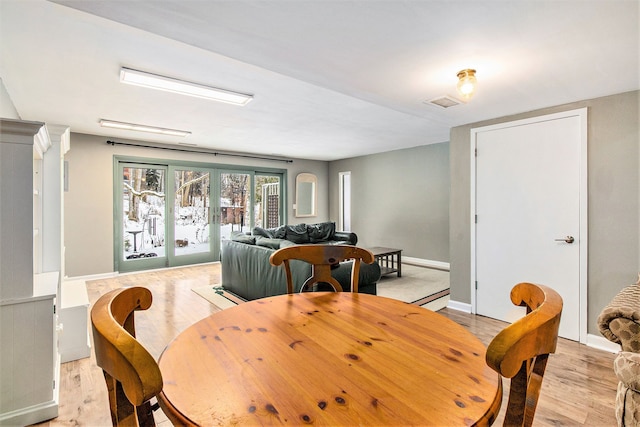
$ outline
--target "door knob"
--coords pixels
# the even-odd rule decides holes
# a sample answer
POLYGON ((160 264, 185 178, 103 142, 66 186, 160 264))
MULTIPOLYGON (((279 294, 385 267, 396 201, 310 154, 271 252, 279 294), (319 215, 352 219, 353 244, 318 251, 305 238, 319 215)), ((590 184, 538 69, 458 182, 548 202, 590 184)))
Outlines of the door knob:
POLYGON ((557 239, 554 240, 559 242, 562 241, 563 241, 569 244, 572 244, 575 240, 573 236, 566 236, 565 238, 557 239))

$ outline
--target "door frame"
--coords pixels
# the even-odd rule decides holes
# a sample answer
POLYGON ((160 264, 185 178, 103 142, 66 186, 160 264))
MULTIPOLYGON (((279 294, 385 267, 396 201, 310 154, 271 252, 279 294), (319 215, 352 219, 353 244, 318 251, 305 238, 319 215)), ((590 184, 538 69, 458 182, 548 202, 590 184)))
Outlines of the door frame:
POLYGON ((588 129, 587 123, 588 113, 588 108, 582 108, 550 114, 485 126, 477 127, 470 130, 470 256, 470 277, 471 313, 477 314, 476 283, 477 279, 476 262, 477 257, 476 250, 476 162, 477 135, 482 132, 536 123, 545 121, 576 117, 580 118, 580 170, 579 185, 580 189, 579 214, 579 229, 580 233, 579 246, 579 263, 579 339, 581 343, 586 343, 587 337, 587 309, 588 237, 588 229, 587 212, 588 208, 587 173, 587 151, 588 129))
POLYGON ((351 231, 351 171, 339 172, 339 229, 342 231, 351 231), (348 180, 345 178, 348 176, 348 180))

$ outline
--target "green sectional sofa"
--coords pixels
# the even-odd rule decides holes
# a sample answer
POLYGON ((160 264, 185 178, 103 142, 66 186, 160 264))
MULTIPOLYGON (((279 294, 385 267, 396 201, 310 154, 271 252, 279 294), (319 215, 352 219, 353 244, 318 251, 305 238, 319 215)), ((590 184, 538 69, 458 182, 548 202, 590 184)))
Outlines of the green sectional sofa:
MULTIPOLYGON (((252 300, 286 293, 286 277, 284 268, 272 266, 269 261, 271 254, 279 248, 297 244, 357 244, 357 237, 355 233, 335 231, 335 222, 316 224, 287 225, 272 229, 255 228, 251 235, 240 233, 232 234, 231 240, 223 240, 221 248, 222 288, 246 300, 252 300)), ((373 264, 361 264, 359 278, 359 293, 376 294, 377 282, 382 274, 379 265, 375 261, 373 264)), ((301 261, 291 261, 291 268, 297 293, 304 281, 311 276, 311 265, 301 261)), ((351 262, 344 262, 332 271, 332 275, 342 286, 345 291, 350 291, 351 262)), ((328 286, 320 286, 314 290, 333 290, 328 286)))

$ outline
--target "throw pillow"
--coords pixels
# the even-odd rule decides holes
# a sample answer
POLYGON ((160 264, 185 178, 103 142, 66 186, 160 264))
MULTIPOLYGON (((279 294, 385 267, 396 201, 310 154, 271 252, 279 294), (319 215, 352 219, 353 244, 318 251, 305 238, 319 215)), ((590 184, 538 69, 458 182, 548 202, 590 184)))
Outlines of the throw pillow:
POLYGON ((327 241, 332 239, 335 233, 335 222, 323 222, 325 223, 311 224, 307 225, 307 230, 309 237, 311 243, 315 243, 327 241))
POLYGON ((307 230, 306 224, 300 224, 296 225, 292 225, 286 226, 286 239, 293 242, 298 244, 309 243, 309 236, 307 230))
POLYGON ((256 243, 256 237, 247 235, 240 232, 235 232, 231 234, 231 240, 236 242, 253 245, 256 243))
POLYGON ((252 230, 252 235, 257 236, 261 236, 267 238, 272 238, 274 237, 272 231, 268 229, 265 229, 261 227, 254 227, 253 232, 252 230))
POLYGON ((272 234, 272 238, 283 239, 287 238, 286 237, 286 233, 287 227, 288 226, 284 225, 279 227, 270 229, 269 230, 272 234))

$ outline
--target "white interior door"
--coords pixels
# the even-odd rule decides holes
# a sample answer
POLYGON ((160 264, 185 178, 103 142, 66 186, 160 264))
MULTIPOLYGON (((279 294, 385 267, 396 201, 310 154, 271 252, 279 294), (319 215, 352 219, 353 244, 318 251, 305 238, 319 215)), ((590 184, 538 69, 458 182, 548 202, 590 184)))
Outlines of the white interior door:
POLYGON ((579 341, 584 327, 582 302, 586 288, 582 271, 586 271, 586 245, 586 223, 583 219, 586 194, 581 193, 584 178, 582 164, 584 158, 586 114, 567 113, 476 129, 472 133, 477 151, 476 162, 475 212, 477 216, 475 227, 475 261, 476 313, 511 322, 524 315, 524 309, 514 306, 509 299, 510 289, 519 282, 529 282, 547 285, 559 292, 564 302, 559 336, 579 341))

